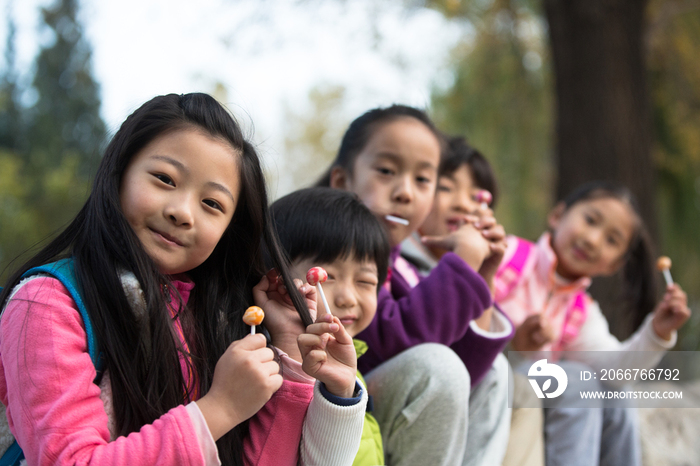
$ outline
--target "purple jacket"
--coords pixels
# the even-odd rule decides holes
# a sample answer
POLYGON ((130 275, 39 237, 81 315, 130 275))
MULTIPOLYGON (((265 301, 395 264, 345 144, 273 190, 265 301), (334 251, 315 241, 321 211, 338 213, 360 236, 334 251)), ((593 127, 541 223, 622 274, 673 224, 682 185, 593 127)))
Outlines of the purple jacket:
POLYGON ((404 277, 396 271, 395 263, 399 255, 398 247, 391 252, 391 265, 390 292, 384 287, 379 291, 377 312, 369 327, 355 337, 368 343, 369 349, 358 361, 359 370, 365 373, 399 353, 418 344, 432 342, 447 345, 459 355, 469 372, 472 386, 479 382, 513 335, 513 331, 501 338, 490 338, 480 335, 470 328, 470 323, 492 305, 491 293, 484 279, 454 253, 446 253, 429 275, 421 278, 419 283, 412 288, 404 277))

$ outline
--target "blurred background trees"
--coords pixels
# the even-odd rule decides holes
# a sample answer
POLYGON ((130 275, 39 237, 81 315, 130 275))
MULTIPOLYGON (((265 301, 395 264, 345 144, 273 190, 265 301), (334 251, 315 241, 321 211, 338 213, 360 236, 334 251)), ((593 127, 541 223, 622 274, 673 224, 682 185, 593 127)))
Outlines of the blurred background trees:
POLYGON ((78 5, 76 0, 58 0, 54 4, 41 9, 43 46, 36 57, 33 70, 29 73, 15 69, 15 28, 12 14, 7 14, 8 32, 4 65, 0 79, 0 277, 6 276, 6 267, 19 255, 23 255, 72 219, 87 198, 91 175, 99 162, 100 151, 105 139, 105 125, 100 115, 99 87, 91 75, 91 48, 83 36, 82 26, 78 19, 78 5))
MULTIPOLYGON (((640 202, 643 216, 660 251, 674 258, 674 277, 683 285, 695 310, 700 300, 698 281, 700 262, 700 160, 698 153, 700 134, 700 69, 695 58, 700 50, 700 1, 561 0, 522 1, 510 0, 479 1, 436 0, 425 4, 473 24, 477 32, 472 48, 454 59, 455 85, 434 95, 433 110, 445 128, 464 134, 493 161, 503 188, 502 204, 496 212, 509 231, 534 239, 542 231, 547 210, 578 184, 593 179, 613 179, 630 187, 640 202)), ((599 280, 591 290, 607 310, 612 330, 622 338, 636 328, 637 318, 620 318, 617 280, 599 280)), ((697 312, 682 332, 680 348, 698 349, 699 318, 697 312)))
MULTIPOLYGON (((700 160, 698 156, 700 105, 700 68, 693 59, 700 50, 700 1, 567 0, 462 2, 454 0, 435 1, 426 4, 474 24, 477 32, 472 49, 455 59, 455 85, 434 95, 433 110, 445 127, 464 134, 492 160, 503 185, 502 205, 496 210, 507 230, 534 239, 543 229, 547 209, 582 182, 594 179, 613 179, 630 187, 640 202, 643 216, 660 251, 674 258, 674 277, 683 285, 695 310, 700 300, 700 288, 697 280, 700 264, 700 160)), ((615 278, 596 282, 591 292, 602 302, 615 333, 623 338, 632 332, 639 320, 619 312, 619 288, 615 278)), ((682 332, 680 348, 698 349, 699 317, 696 313, 682 332)))
MULTIPOLYGON (((594 178, 611 178, 629 185, 639 197, 660 252, 674 258, 673 275, 686 288, 695 314, 682 333, 679 349, 700 349, 700 239, 700 60, 700 0, 404 0, 404 14, 430 9, 463 31, 446 69, 437 70, 428 111, 445 132, 464 135, 493 162, 502 190, 496 214, 508 231, 534 240, 544 230, 546 213, 558 199, 581 182, 594 178)), ((30 71, 16 69, 12 15, 8 13, 4 66, 0 75, 0 274, 10 260, 62 226, 84 201, 105 137, 105 126, 100 116, 100 90, 91 73, 91 49, 79 20, 77 0, 56 0, 42 11, 42 46, 30 71)), ((276 171, 299 187, 313 183, 333 157, 343 130, 358 113, 348 90, 338 83, 326 82, 308 91, 307 108, 288 106, 283 130, 285 137, 276 171)), ((615 284, 600 284, 593 291, 615 311, 615 284)), ((381 16, 382 7, 394 13, 396 2, 376 0, 366 14, 368 23, 381 16)), ((631 319, 617 319, 620 313, 611 312, 612 328, 621 337, 631 332, 631 319)), ((314 8, 323 3, 346 0, 296 0, 299 7, 314 8)), ((383 31, 378 21, 373 28, 375 43, 381 43, 383 31)), ((276 0, 260 1, 259 11, 270 11, 276 0)), ((401 34, 416 33, 407 27, 401 34)))

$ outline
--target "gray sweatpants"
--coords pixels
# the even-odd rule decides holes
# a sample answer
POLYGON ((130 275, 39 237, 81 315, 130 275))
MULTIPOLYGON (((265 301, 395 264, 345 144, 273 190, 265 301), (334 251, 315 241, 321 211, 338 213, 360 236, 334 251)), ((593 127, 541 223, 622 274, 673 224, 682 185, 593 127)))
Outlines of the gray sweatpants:
MULTIPOLYGON (((575 403, 580 390, 605 390, 605 386, 599 383, 598 387, 592 387, 593 381, 583 382, 578 378, 569 376, 569 383, 566 390, 561 396, 563 404, 568 407, 544 408, 546 466, 616 466, 620 465, 631 466, 641 466, 641 448, 636 411, 626 400, 598 400, 598 407, 575 408, 575 403)), ((591 370, 589 366, 573 361, 561 361, 557 362, 569 374, 577 374, 584 370, 591 370)))
POLYGON ((474 389, 470 391, 470 377, 460 358, 447 346, 429 343, 416 346, 403 352, 376 368, 365 376, 369 393, 374 399, 374 414, 381 428, 387 466, 402 465, 500 465, 507 446, 510 422, 510 410, 508 406, 508 374, 510 368, 505 357, 499 356, 485 377, 474 389))

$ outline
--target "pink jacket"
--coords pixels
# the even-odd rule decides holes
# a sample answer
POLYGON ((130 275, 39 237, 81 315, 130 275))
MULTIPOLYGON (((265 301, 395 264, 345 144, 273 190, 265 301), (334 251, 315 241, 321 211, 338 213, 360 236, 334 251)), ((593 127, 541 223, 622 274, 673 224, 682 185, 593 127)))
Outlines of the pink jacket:
MULTIPOLYGON (((100 388, 94 384, 95 370, 87 352, 86 335, 81 317, 69 293, 58 280, 44 276, 31 279, 19 289, 7 306, 0 322, 0 401, 6 405, 10 428, 23 449, 29 465, 118 464, 139 466, 219 464, 216 446, 196 403, 175 407, 154 422, 127 436, 111 441, 106 406, 100 398, 100 388)), ((190 284, 174 282, 185 303, 191 289, 190 284)), ((185 373, 186 381, 192 377, 185 373)))
POLYGON ((591 303, 591 299, 585 292, 591 281, 587 276, 572 282, 567 281, 555 274, 557 259, 551 246, 549 233, 544 233, 529 252, 523 265, 512 269, 513 258, 518 248, 519 239, 513 236, 507 237, 508 246, 495 280, 495 300, 517 329, 529 315, 540 314, 551 324, 555 335, 553 342, 543 346, 542 350, 566 350, 566 341, 574 339, 585 318, 585 308, 591 303), (577 315, 581 321, 572 322, 571 311, 575 306, 582 307, 584 312, 577 315), (564 338, 565 329, 570 338, 564 338))
POLYGON ((280 358, 283 369, 284 380, 281 387, 250 421, 249 426, 249 435, 244 440, 244 456, 246 465, 255 465, 274 464, 278 466, 296 466, 299 462, 300 455, 299 451, 303 425, 307 410, 314 395, 314 389, 315 379, 305 374, 301 368, 301 364, 282 353, 280 358))

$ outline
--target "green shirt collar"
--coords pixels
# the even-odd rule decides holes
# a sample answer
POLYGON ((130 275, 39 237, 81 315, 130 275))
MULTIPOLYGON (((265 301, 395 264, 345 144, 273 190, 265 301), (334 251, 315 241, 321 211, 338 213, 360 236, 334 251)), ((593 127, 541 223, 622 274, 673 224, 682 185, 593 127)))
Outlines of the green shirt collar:
POLYGON ((353 339, 353 343, 356 351, 357 357, 358 358, 365 354, 368 349, 368 346, 366 342, 357 339, 353 339))

